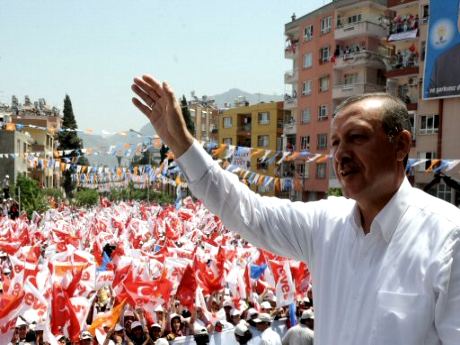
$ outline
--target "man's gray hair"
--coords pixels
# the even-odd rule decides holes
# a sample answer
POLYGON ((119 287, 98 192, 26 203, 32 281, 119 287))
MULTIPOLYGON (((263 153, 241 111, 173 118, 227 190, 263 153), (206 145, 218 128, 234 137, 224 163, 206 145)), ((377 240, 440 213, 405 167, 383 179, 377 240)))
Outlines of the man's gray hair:
MULTIPOLYGON (((373 93, 367 93, 360 95, 349 97, 335 108, 334 116, 336 115, 346 107, 354 103, 371 98, 379 98, 384 100, 382 107, 381 114, 382 126, 390 141, 391 142, 394 136, 404 130, 411 132, 411 125, 406 105, 398 98, 387 93, 381 92, 377 92, 373 93)), ((403 163, 406 167, 408 160, 408 155, 405 156, 403 163)))
POLYGON ((405 104, 398 98, 383 92, 378 92, 374 93, 367 93, 360 95, 349 97, 336 108, 334 115, 336 115, 346 107, 354 103, 371 98, 379 98, 384 100, 382 107, 382 123, 385 133, 391 138, 396 134, 404 130, 411 132, 411 126, 408 112, 405 104))

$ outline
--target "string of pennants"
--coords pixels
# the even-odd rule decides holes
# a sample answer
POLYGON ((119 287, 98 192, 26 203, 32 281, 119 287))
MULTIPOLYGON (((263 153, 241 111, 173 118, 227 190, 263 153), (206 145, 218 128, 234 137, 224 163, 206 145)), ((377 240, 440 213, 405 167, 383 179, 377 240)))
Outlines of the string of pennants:
MULTIPOLYGON (((96 187, 102 184, 116 186, 124 186, 131 181, 141 188, 146 188, 148 184, 159 180, 163 183, 168 183, 174 185, 183 185, 179 169, 172 161, 168 167, 164 162, 157 170, 148 165, 141 165, 130 167, 109 168, 104 166, 91 166, 77 165, 64 161, 58 158, 70 155, 74 152, 87 155, 92 154, 99 154, 120 155, 120 147, 126 148, 124 156, 137 155, 154 146, 140 143, 134 144, 124 143, 126 144, 111 145, 108 151, 99 152, 91 148, 86 148, 75 150, 54 151, 54 158, 39 158, 41 154, 49 155, 49 151, 40 151, 25 153, 24 157, 28 162, 29 167, 54 169, 64 171, 73 168, 75 172, 72 177, 77 183, 89 187, 96 187), (176 177, 171 180, 170 176, 176 177)), ((302 159, 307 163, 317 162, 317 164, 326 162, 332 158, 329 154, 312 153, 306 150, 298 151, 273 151, 259 148, 243 147, 224 144, 218 145, 212 142, 201 142, 204 147, 212 151, 213 157, 220 157, 227 161, 222 165, 229 171, 239 175, 248 185, 254 185, 267 191, 290 191, 299 179, 291 177, 280 178, 257 173, 247 169, 251 158, 258 158, 259 162, 268 166, 274 164, 279 165, 285 162, 296 161, 302 159)), ((460 163, 460 159, 409 159, 406 172, 411 173, 416 166, 421 172, 425 163, 425 172, 448 172, 460 163)), ((20 158, 20 153, 0 153, 0 158, 20 158)), ((85 131, 64 128, 60 131, 69 131, 90 133, 85 131)), ((49 130, 49 129, 28 124, 27 127, 49 130)), ((123 131, 115 134, 127 135, 128 131, 123 131)), ((16 128, 25 127, 27 126, 16 124, 16 128)), ((114 134, 107 131, 102 131, 106 134, 114 134)), ((147 135, 143 137, 152 139, 147 135)), ((139 138, 144 136, 137 134, 139 138)))

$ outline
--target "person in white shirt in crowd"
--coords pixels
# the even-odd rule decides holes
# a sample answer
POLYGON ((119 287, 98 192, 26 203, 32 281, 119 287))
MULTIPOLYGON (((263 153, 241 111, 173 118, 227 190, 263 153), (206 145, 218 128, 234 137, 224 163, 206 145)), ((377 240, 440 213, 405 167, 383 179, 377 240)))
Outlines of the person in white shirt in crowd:
POLYGON ((259 345, 281 345, 281 339, 278 333, 273 330, 271 326, 273 320, 270 314, 264 313, 260 313, 254 321, 259 332, 261 332, 259 345))
POLYGON ((298 324, 290 328, 285 334, 282 339, 282 345, 313 345, 314 333, 312 323, 313 325, 314 316, 313 311, 311 309, 303 311, 298 324))
POLYGON ((221 168, 205 151, 187 130, 180 106, 169 84, 159 82, 149 75, 134 79, 132 89, 139 98, 133 98, 133 103, 150 121, 165 144, 172 150, 194 196, 202 200, 208 208, 222 219, 227 228, 238 232, 254 245, 286 257, 304 261, 308 264, 314 284, 313 290, 316 319, 315 330, 315 342, 322 345, 343 344, 376 345, 380 344, 431 345, 437 344, 452 345, 460 343, 460 209, 411 186, 405 175, 405 166, 412 143, 409 118, 406 106, 398 99, 386 93, 363 94, 347 100, 337 108, 331 126, 331 147, 332 163, 345 197, 330 197, 326 200, 305 203, 258 195, 239 181, 237 176, 221 168))
POLYGON ((241 345, 244 345, 248 343, 252 338, 252 334, 247 325, 244 321, 236 325, 234 329, 234 333, 236 341, 241 345))

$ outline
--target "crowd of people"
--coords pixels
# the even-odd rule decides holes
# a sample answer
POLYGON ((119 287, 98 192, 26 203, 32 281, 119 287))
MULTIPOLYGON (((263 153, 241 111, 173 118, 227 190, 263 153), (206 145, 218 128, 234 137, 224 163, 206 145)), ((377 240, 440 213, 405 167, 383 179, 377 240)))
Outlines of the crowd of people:
POLYGON ((306 318, 302 311, 310 310, 309 319, 313 319, 311 287, 308 272, 304 264, 286 259, 256 248, 223 227, 222 222, 199 203, 188 197, 182 208, 135 202, 112 204, 106 199, 96 208, 74 210, 63 205, 31 220, 22 217, 14 221, 5 217, 0 219, 0 304, 16 303, 16 309, 7 308, 0 312, 0 342, 8 344, 165 344, 192 335, 197 344, 207 344, 215 333, 224 334, 235 344, 257 343, 273 332, 272 323, 279 325, 276 333, 280 338, 291 324, 306 318), (277 277, 275 265, 288 264, 295 314, 289 314, 289 305, 277 303, 282 277, 277 277))

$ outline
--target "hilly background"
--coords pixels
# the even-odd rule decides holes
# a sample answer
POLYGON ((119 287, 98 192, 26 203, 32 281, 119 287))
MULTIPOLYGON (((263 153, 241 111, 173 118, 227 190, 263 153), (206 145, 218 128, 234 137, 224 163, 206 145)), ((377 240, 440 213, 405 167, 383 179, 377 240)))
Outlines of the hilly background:
MULTIPOLYGON (((145 138, 140 135, 133 132, 128 132, 127 136, 117 135, 119 134, 106 136, 94 134, 79 133, 79 137, 83 140, 83 144, 85 148, 91 148, 100 154, 92 154, 87 156, 91 165, 103 165, 114 168, 117 164, 117 158, 113 155, 106 154, 112 145, 114 146, 128 144, 137 144, 149 139, 145 138)), ((230 103, 233 106, 235 99, 244 98, 251 104, 256 104, 262 102, 279 101, 283 99, 283 95, 270 95, 258 93, 249 93, 239 89, 233 88, 224 93, 207 97, 215 100, 215 104, 220 108, 223 108, 230 103)), ((145 136, 151 136, 155 133, 150 123, 146 123, 141 129, 131 128, 145 136)), ((122 164, 129 164, 131 157, 123 157, 122 164)), ((126 149, 122 148, 123 153, 126 149)), ((128 131, 130 128, 126 128, 128 131)))

